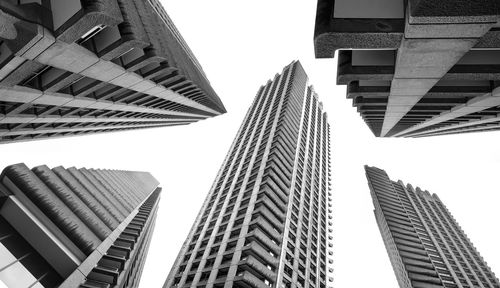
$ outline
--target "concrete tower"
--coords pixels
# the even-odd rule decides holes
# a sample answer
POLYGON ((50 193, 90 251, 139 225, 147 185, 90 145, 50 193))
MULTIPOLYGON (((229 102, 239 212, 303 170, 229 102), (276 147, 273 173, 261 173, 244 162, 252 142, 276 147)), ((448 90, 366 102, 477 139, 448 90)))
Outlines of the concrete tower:
POLYGON ((187 124, 225 113, 225 108, 210 84, 200 65, 159 2, 154 0, 74 0, 28 1, 6 0, 0 2, 0 82, 0 143, 96 133, 187 124))
POLYGON ((470 288, 474 287, 489 288, 500 288, 500 283, 459 225, 436 194, 431 194, 418 188, 414 188, 409 184, 405 186, 402 181, 395 182, 390 179, 384 170, 366 166, 366 173, 375 208, 375 216, 400 287, 405 288, 470 288))
POLYGON ((329 125, 325 114, 313 88, 307 85, 307 76, 298 60, 285 67, 283 72, 260 88, 254 101, 247 113, 214 183, 163 287, 318 287, 324 288, 327 284, 328 265, 332 260, 328 258, 330 243, 331 208, 329 187, 330 159, 329 125))
POLYGON ((109 170, 79 169, 58 167, 50 169, 46 166, 40 166, 30 169, 23 164, 17 164, 5 168, 0 177, 0 281, 9 287, 68 288, 137 287, 139 282, 153 230, 157 211, 160 191, 157 180, 150 173, 109 170))
POLYGON ((338 50, 337 84, 347 85, 347 96, 375 135, 381 137, 422 137, 449 134, 500 130, 500 97, 499 79, 500 55, 499 2, 495 0, 473 1, 451 0, 318 0, 315 34, 315 49, 317 58, 332 58, 338 50))

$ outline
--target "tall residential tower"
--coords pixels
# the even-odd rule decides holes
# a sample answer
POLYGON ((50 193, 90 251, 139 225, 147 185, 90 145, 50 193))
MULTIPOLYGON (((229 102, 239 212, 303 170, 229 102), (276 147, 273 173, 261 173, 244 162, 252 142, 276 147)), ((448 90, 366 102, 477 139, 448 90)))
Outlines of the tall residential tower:
POLYGON ((456 0, 318 0, 315 33, 315 49, 317 58, 332 58, 338 52, 337 84, 347 85, 347 97, 351 99, 358 112, 375 135, 381 137, 421 137, 450 134, 500 130, 500 69, 500 2, 495 0, 468 1, 456 0))
POLYGON ((390 179, 384 170, 366 166, 366 173, 375 208, 375 216, 400 287, 405 288, 477 288, 500 288, 500 283, 465 233, 436 194, 431 194, 418 188, 414 188, 409 184, 405 186, 402 181, 395 182, 390 179))
POLYGON ((5 168, 0 177, 0 282, 9 287, 30 288, 68 288, 137 287, 146 257, 154 226, 161 188, 158 187, 158 182, 150 173, 112 170, 63 168, 59 167, 50 169, 46 166, 39 166, 30 170, 25 164, 16 164, 5 168))
POLYGON ((260 88, 242 124, 196 220, 171 270, 164 287, 225 287, 327 287, 328 266, 331 261, 327 247, 331 247, 331 208, 329 187, 330 171, 330 155, 329 126, 326 115, 312 87, 307 85, 307 77, 300 63, 296 61, 285 67, 282 73, 260 88))
POLYGON ((158 0, 42 0, 34 1, 2 0, 0 4, 0 84, 0 143, 33 140, 49 137, 57 137, 187 124, 225 113, 225 108, 210 84, 202 68, 158 0))

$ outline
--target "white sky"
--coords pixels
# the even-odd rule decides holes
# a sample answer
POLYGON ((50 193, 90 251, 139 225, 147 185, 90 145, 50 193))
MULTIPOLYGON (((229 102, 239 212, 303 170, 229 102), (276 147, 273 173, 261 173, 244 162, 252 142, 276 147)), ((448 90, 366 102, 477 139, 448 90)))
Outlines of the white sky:
POLYGON ((301 61, 328 113, 331 127, 334 210, 334 287, 398 287, 373 214, 373 206, 362 165, 372 165, 386 170, 392 179, 399 179, 438 194, 450 210, 494 272, 500 273, 500 233, 497 227, 500 216, 498 187, 500 156, 500 132, 438 137, 423 139, 379 139, 374 137, 345 95, 345 86, 335 86, 336 59, 314 60, 313 37, 316 1, 294 0, 261 0, 245 1, 223 0, 163 0, 165 8, 200 62, 212 84, 228 110, 227 114, 187 126, 142 130, 2 145, 0 149, 2 167, 23 161, 30 167, 41 164, 130 170, 149 171, 160 181, 163 191, 155 230, 140 288, 161 287, 185 239, 249 106, 260 86, 294 59, 301 61))

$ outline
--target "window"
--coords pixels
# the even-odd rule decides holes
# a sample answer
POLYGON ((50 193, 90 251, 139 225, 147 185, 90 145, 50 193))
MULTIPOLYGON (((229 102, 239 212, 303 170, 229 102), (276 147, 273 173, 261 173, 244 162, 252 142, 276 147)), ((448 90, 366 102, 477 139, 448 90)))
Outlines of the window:
POLYGON ((222 278, 227 276, 229 269, 227 268, 223 269, 221 269, 219 270, 217 275, 217 279, 222 278))
POLYGON ((209 279, 210 273, 211 272, 205 272, 201 274, 199 281, 205 281, 209 279))

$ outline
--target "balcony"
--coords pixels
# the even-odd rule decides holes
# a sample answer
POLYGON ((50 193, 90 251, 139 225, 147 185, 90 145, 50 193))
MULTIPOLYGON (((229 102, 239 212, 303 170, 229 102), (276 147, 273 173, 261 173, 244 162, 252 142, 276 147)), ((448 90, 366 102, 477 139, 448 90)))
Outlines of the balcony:
POLYGON ((276 273, 271 270, 264 264, 252 256, 246 256, 246 257, 242 259, 239 263, 240 267, 239 266, 240 269, 249 270, 253 270, 254 274, 259 274, 267 279, 274 279, 275 276, 276 278, 276 273))
POLYGON ((279 186, 278 185, 273 179, 269 178, 263 180, 261 188, 262 187, 269 186, 269 187, 275 194, 280 197, 282 201, 286 203, 288 199, 288 196, 286 191, 289 191, 286 189, 284 189, 279 186))
POLYGON ((280 219, 276 218, 276 217, 266 205, 260 205, 254 209, 254 215, 258 213, 263 216, 268 220, 268 222, 273 224, 278 230, 282 231, 284 227, 284 221, 280 219))
POLYGON ((255 229, 247 235, 247 239, 251 239, 255 238, 256 239, 262 243, 266 243, 264 244, 273 251, 276 255, 280 253, 280 245, 276 244, 274 240, 270 239, 265 233, 258 229, 255 229))
POLYGON ((281 232, 272 227, 262 216, 258 216, 257 218, 253 220, 250 224, 250 228, 255 228, 255 226, 256 226, 260 228, 270 236, 279 242, 281 242, 282 237, 281 232))
POLYGON ((245 271, 240 273, 236 275, 234 282, 234 284, 238 284, 242 287, 255 288, 266 288, 273 287, 266 284, 261 280, 249 272, 245 271))
POLYGON ((242 252, 248 255, 251 255, 257 258, 259 258, 266 262, 275 267, 277 267, 279 260, 275 257, 271 255, 269 251, 266 250, 256 242, 253 242, 247 245, 246 245, 242 248, 242 252))
POLYGON ((275 210, 275 214, 278 214, 278 217, 282 218, 285 216, 283 212, 287 209, 281 198, 277 196, 275 192, 271 189, 268 187, 264 187, 264 191, 262 193, 266 195, 264 197, 260 197, 257 201, 261 201, 261 199, 266 204, 268 203, 275 207, 270 207, 274 212, 275 210))

